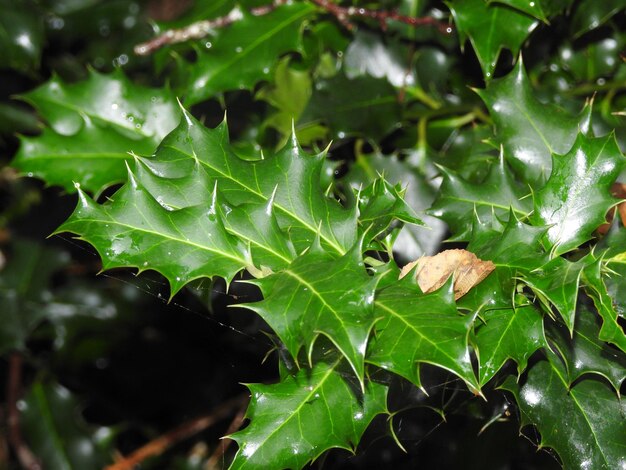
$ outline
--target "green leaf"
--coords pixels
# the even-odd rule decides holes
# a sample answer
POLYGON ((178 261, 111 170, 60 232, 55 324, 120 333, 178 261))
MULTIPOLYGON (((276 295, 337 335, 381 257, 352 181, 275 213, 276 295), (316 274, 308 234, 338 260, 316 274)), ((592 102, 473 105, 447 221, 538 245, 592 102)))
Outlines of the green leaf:
POLYGON ((604 341, 599 339, 600 333, 600 327, 598 315, 595 311, 583 302, 577 307, 576 320, 573 336, 570 336, 570 331, 557 324, 553 324, 549 330, 551 337, 566 365, 569 386, 586 374, 596 374, 607 379, 619 395, 620 387, 626 376, 626 355, 614 348, 604 341))
MULTIPOLYGON (((285 58, 278 63, 274 77, 274 83, 263 88, 256 94, 256 98, 266 101, 277 109, 266 119, 265 124, 279 131, 285 136, 291 135, 293 122, 298 120, 306 107, 312 93, 312 82, 308 70, 299 70, 289 66, 290 58, 285 58)), ((303 138, 302 133, 298 133, 299 139, 303 138)))
POLYGON ((103 468, 111 462, 113 430, 105 427, 91 428, 80 418, 78 411, 80 403, 70 391, 57 383, 36 381, 30 388, 22 401, 21 418, 22 433, 30 449, 44 465, 46 469, 73 470, 92 468, 103 468))
POLYGON ((593 233, 605 220, 606 212, 619 201, 610 195, 610 189, 626 162, 620 151, 613 134, 600 138, 590 138, 580 133, 571 149, 566 155, 554 155, 552 172, 545 186, 537 192, 534 198, 534 211, 530 219, 536 224, 549 226, 546 236, 554 256, 573 250, 591 238, 593 233))
POLYGON ((286 52, 300 50, 300 33, 303 23, 313 13, 313 8, 310 4, 302 2, 280 6, 266 15, 255 16, 243 11, 243 18, 235 22, 228 28, 223 31, 212 41, 202 41, 204 50, 198 51, 198 59, 186 70, 185 98, 186 104, 194 104, 207 99, 220 92, 235 89, 251 88, 258 82, 269 78, 269 73, 276 63, 276 59, 286 52), (210 48, 204 47, 205 42, 210 48))
POLYGON ((571 262, 561 257, 557 257, 523 276, 522 281, 531 288, 545 308, 549 314, 552 310, 552 305, 557 310, 563 319, 571 334, 574 327, 580 282, 583 269, 589 264, 590 258, 586 257, 576 262, 571 262))
POLYGON ((519 60, 514 70, 506 76, 490 83, 485 90, 476 90, 489 109, 496 128, 496 135, 504 150, 504 156, 518 174, 527 182, 532 184, 543 183, 550 172, 552 154, 564 154, 570 150, 576 139, 579 131, 585 132, 589 129, 590 106, 578 117, 572 116, 553 105, 541 103, 535 97, 521 60, 519 60))
POLYGON ((74 191, 74 183, 80 183, 84 190, 98 193, 112 184, 124 181, 126 174, 125 162, 131 160, 130 151, 150 155, 163 137, 175 127, 179 114, 174 97, 167 88, 155 89, 133 84, 119 71, 107 76, 91 71, 88 80, 73 84, 65 84, 57 77, 23 96, 25 100, 35 106, 49 125, 39 137, 21 137, 22 144, 12 164, 23 173, 41 178, 51 185, 60 185, 67 191, 74 191))
MULTIPOLYGON (((325 195, 319 183, 325 154, 313 156, 306 155, 293 137, 283 149, 264 159, 253 161, 245 161, 235 155, 229 142, 228 132, 225 122, 215 129, 208 129, 186 112, 184 118, 176 129, 165 138, 153 158, 141 161, 155 174, 167 179, 185 178, 193 173, 196 166, 206 173, 207 181, 216 181, 220 192, 231 206, 250 203, 267 204, 271 199, 281 228, 287 231, 298 253, 307 249, 318 235, 323 246, 338 254, 343 254, 356 243, 356 207, 345 208, 325 195)), ((164 206, 181 207, 185 200, 179 196, 191 193, 185 185, 177 190, 179 194, 172 203, 165 197, 173 192, 160 193, 158 185, 150 189, 153 195, 164 206)), ((197 204, 202 199, 201 195, 189 197, 190 202, 197 204)), ((195 184, 193 177, 175 183, 195 184)))
POLYGON ((7 258, 7 264, 0 271, 0 355, 14 349, 23 350, 30 334, 35 328, 46 316, 45 308, 51 297, 50 286, 52 275, 61 268, 69 261, 66 253, 30 241, 18 239, 5 253, 7 258))
POLYGON ((583 275, 584 282, 587 293, 591 297, 598 312, 602 318, 602 326, 599 333, 599 339, 609 342, 615 345, 626 353, 626 334, 618 321, 618 315, 613 305, 613 299, 609 296, 602 274, 602 261, 598 259, 584 270, 583 275))
POLYGON ((504 160, 502 155, 497 164, 491 166, 489 173, 481 183, 475 184, 465 180, 450 170, 440 167, 443 177, 443 181, 437 198, 428 212, 433 215, 442 219, 447 223, 453 235, 453 240, 467 240, 471 232, 471 226, 466 222, 475 214, 481 222, 486 223, 496 217, 505 219, 511 210, 517 218, 524 218, 532 211, 532 205, 527 188, 515 181, 504 160))
POLYGON ((11 68, 29 75, 34 76, 38 73, 40 64, 44 37, 44 29, 42 13, 34 2, 26 0, 0 0, 0 9, 2 13, 0 17, 0 68, 11 68))
POLYGON ((324 80, 318 80, 308 105, 298 123, 299 126, 309 126, 322 122, 330 128, 333 136, 341 140, 349 136, 362 135, 375 139, 384 137, 395 128, 401 117, 396 91, 385 79, 378 79, 367 76, 350 80, 341 73, 330 79, 324 80))
POLYGON ((450 9, 456 24, 461 44, 465 42, 468 37, 478 57, 486 82, 492 78, 501 49, 505 48, 509 49, 514 57, 518 55, 520 48, 522 44, 539 23, 537 20, 514 9, 494 3, 488 3, 484 0, 451 0, 446 3, 450 9))
POLYGON ((534 352, 546 344, 544 336, 542 315, 531 303, 511 309, 505 309, 489 310, 484 316, 484 324, 477 322, 477 329, 473 343, 477 352, 479 366, 478 370, 479 382, 482 387, 495 375, 509 358, 517 363, 518 375, 526 368, 528 359, 534 352))
POLYGON ((285 270, 254 282, 262 291, 264 300, 245 306, 256 312, 270 325, 293 356, 297 358, 300 347, 305 347, 310 360, 316 338, 321 334, 327 336, 346 358, 359 379, 363 383, 365 353, 370 332, 375 322, 374 309, 374 298, 377 279, 367 274, 362 262, 361 248, 359 244, 338 260, 314 246, 304 255, 299 257, 285 270))
POLYGON ((594 380, 582 380, 570 388, 567 374, 559 359, 550 353, 547 360, 540 361, 529 370, 527 379, 520 385, 511 377, 501 387, 513 393, 521 411, 522 426, 529 424, 535 425, 541 434, 540 445, 553 448, 559 455, 565 468, 614 469, 622 467, 626 453, 626 406, 605 383, 594 380))
POLYGON ((332 448, 341 448, 353 451, 366 428, 376 415, 387 412, 386 405, 387 387, 373 382, 368 382, 362 395, 342 377, 337 363, 332 365, 320 362, 311 370, 303 369, 293 376, 286 377, 281 383, 273 385, 252 384, 248 386, 251 392, 251 400, 246 417, 250 419, 250 424, 244 429, 230 436, 239 444, 239 449, 231 466, 231 470, 242 469, 290 468, 297 470, 318 457, 326 450, 332 448))
POLYGON ((612 17, 620 11, 626 9, 623 0, 604 0, 600 2, 592 0, 582 0, 579 4, 571 21, 571 26, 574 33, 574 37, 578 37, 604 24, 612 17))
POLYGON ((445 369, 459 376, 472 391, 478 392, 480 388, 472 369, 468 344, 468 336, 473 320, 472 316, 463 316, 458 313, 454 301, 452 282, 447 282, 441 289, 429 294, 423 294, 411 276, 407 276, 377 293, 375 304, 375 317, 382 318, 376 323, 375 335, 370 344, 367 359, 369 363, 400 375, 420 386, 419 363, 428 363, 445 369))
POLYGON ((527 1, 529 0, 487 0, 487 4, 491 4, 495 3, 505 5, 518 10, 536 18, 542 21, 548 23, 546 14, 543 9, 542 0, 527 1))
POLYGON ((129 171, 129 182, 103 205, 97 204, 79 190, 79 203, 73 214, 55 233, 72 232, 95 247, 102 259, 104 269, 119 267, 136 267, 141 271, 151 269, 158 271, 169 280, 172 296, 187 283, 198 278, 219 276, 230 281, 238 271, 251 264, 249 249, 244 243, 227 233, 222 220, 217 213, 217 187, 213 193, 212 200, 204 204, 173 211, 165 210, 142 186, 129 171))

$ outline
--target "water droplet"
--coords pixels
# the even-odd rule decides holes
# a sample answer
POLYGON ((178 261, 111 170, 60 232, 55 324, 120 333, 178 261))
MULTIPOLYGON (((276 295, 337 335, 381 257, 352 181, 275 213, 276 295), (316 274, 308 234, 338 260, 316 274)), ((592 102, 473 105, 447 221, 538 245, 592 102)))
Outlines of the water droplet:
POLYGON ((208 41, 205 43, 205 47, 208 49, 210 49, 212 47, 212 43, 208 41))
POLYGON ((177 276, 176 279, 176 281, 180 281, 181 279, 181 278, 177 276))
POLYGON ((124 18, 123 23, 124 28, 129 29, 136 25, 136 18, 132 16, 126 16, 128 17, 124 18))
POLYGON ((27 175, 29 177, 33 177, 33 172, 28 172, 27 175))
POLYGON ((113 103, 112 102, 111 107, 113 110, 117 110, 119 106, 117 103, 113 103))
POLYGON ((263 68, 263 72, 264 74, 268 74, 269 73, 269 69, 270 68, 267 67, 263 68))
POLYGON ((243 49, 241 49, 243 48, 239 46, 235 48, 235 52, 237 53, 241 53, 243 49))
POLYGON ((157 98, 156 96, 152 96, 150 99, 150 100, 152 103, 156 103, 157 102, 157 98))
POLYGON ((346 135, 345 132, 341 131, 340 130, 337 134, 337 136, 341 139, 345 138, 346 135))
POLYGON ((136 127, 134 128, 141 129, 142 125, 139 123, 138 123, 134 126, 136 127))
POLYGON ((148 266, 148 262, 146 260, 143 264, 144 268, 146 266, 148 266))
POLYGON ((535 2, 533 1, 531 1, 529 5, 531 6, 529 7, 534 7, 535 6, 535 2))

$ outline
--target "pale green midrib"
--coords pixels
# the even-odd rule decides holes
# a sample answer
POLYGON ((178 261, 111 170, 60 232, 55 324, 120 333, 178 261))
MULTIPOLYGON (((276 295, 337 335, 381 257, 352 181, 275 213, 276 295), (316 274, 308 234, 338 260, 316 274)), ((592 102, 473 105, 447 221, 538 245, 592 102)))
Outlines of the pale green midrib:
POLYGON ((534 122, 528 114, 525 109, 519 106, 519 104, 515 101, 513 101, 513 104, 526 119, 531 126, 539 136, 542 141, 550 153, 553 154, 554 152, 550 144, 544 135, 535 124, 534 122))
POLYGON ((68 470, 72 468, 71 462, 65 450, 62 439, 61 440, 55 425, 54 420, 45 395, 43 391, 42 385, 39 384, 34 388, 36 399, 42 413, 43 421, 49 426, 47 426, 50 431, 51 436, 56 445, 57 450, 68 470))
POLYGON ((491 203, 487 201, 477 200, 473 200, 460 197, 456 196, 446 196, 445 199, 450 199, 454 201, 463 202, 477 206, 487 206, 502 209, 507 211, 511 209, 517 214, 528 216, 531 212, 526 212, 517 208, 512 205, 507 206, 497 203, 491 203))
POLYGON ((245 234, 239 232, 235 230, 231 227, 226 227, 226 229, 232 234, 244 240, 249 242, 254 245, 278 257, 289 264, 294 260, 294 259, 286 257, 282 254, 274 250, 271 246, 263 244, 249 237, 245 234))
POLYGON ((111 224, 130 229, 134 231, 146 233, 169 240, 192 246, 201 250, 211 252, 238 262, 244 267, 248 265, 248 261, 225 253, 221 251, 187 240, 174 237, 158 232, 132 226, 132 225, 122 223, 112 219, 110 220, 105 220, 89 218, 82 218, 77 221, 80 222, 87 222, 99 224, 111 224))
POLYGON ((231 60, 226 61, 222 66, 215 69, 214 72, 207 81, 208 82, 221 74, 235 63, 246 57, 264 41, 273 36, 278 34, 281 30, 287 27, 292 23, 309 14, 312 11, 308 9, 303 9, 303 11, 295 15, 280 23, 263 35, 259 37, 246 48, 239 53, 233 55, 231 60))
POLYGON ((596 435, 595 430, 588 418, 582 405, 580 404, 575 395, 575 390, 570 387, 558 369, 550 364, 550 366, 560 380, 563 386, 567 390, 569 390, 569 394, 584 418, 593 437, 598 449, 599 449, 603 459, 607 465, 607 468, 610 468, 608 460, 604 453, 603 449, 598 440, 596 435))
POLYGON ((432 341, 426 336, 424 335, 411 324, 407 321, 398 313, 393 309, 380 302, 380 300, 376 300, 375 305, 379 306, 391 314, 395 317, 399 319, 411 330, 415 332, 418 336, 426 341, 431 344, 434 348, 442 353, 446 357, 454 363, 456 362, 454 358, 447 354, 443 349, 439 348, 437 343, 432 341))
MULTIPOLYGON (((491 356, 495 356, 495 352, 495 351, 499 350, 502 343, 502 341, 505 335, 511 328, 516 318, 516 312, 514 312, 514 315, 509 315, 509 320, 504 331, 500 336, 497 342, 496 346, 493 350, 494 352, 491 356)), ((506 358, 512 358, 507 353, 506 358)), ((482 382, 484 378, 485 377, 481 378, 481 384, 482 382)))
MULTIPOLYGON (((116 121, 112 121, 87 110, 88 109, 83 109, 68 102, 60 101, 51 98, 47 96, 39 98, 50 103, 73 111, 80 115, 83 114, 88 116, 93 120, 102 122, 112 126, 132 132, 147 139, 159 140, 156 135, 151 135, 138 131, 136 127, 127 127, 116 121)), ((141 129, 145 128, 143 125, 141 129)))
MULTIPOLYGON (((263 194, 248 186, 235 178, 230 174, 226 174, 221 170, 211 165, 207 162, 199 159, 181 149, 169 145, 164 148, 169 148, 185 155, 190 159, 197 161, 214 172, 235 183, 245 190, 250 192, 267 202, 269 198, 263 194)), ((330 246, 341 255, 345 255, 345 250, 340 246, 336 240, 332 240, 326 235, 310 224, 306 221, 298 217, 288 209, 275 202, 275 207, 290 217, 304 226, 308 230, 316 234, 330 246)))
MULTIPOLYGON (((292 419, 297 416, 299 416, 299 412, 305 404, 309 403, 314 396, 322 387, 326 381, 332 374, 340 361, 337 361, 331 366, 329 368, 313 389, 309 392, 294 411, 278 426, 271 432, 267 436, 264 440, 263 443, 258 446, 255 452, 259 450, 266 443, 282 428, 292 419)), ((246 463, 250 461, 248 458, 240 468, 244 468, 246 463)))
POLYGON ((338 321, 342 324, 344 323, 341 317, 337 311, 330 305, 326 301, 323 297, 321 293, 317 291, 313 285, 309 283, 304 279, 294 272, 288 269, 282 271, 295 279, 303 285, 307 287, 322 303, 327 309, 331 311, 338 321))

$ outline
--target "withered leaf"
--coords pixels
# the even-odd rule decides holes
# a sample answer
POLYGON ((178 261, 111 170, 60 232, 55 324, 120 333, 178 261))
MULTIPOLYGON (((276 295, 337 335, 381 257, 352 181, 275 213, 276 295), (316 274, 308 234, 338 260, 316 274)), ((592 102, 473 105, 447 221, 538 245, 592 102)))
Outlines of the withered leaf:
POLYGON ((400 274, 400 280, 415 268, 415 277, 419 286, 424 293, 430 293, 440 288, 450 276, 454 275, 454 285, 455 301, 464 295, 473 287, 482 281, 495 269, 495 265, 490 261, 482 261, 474 254, 466 250, 455 249, 441 252, 434 256, 422 257, 404 266, 400 274))

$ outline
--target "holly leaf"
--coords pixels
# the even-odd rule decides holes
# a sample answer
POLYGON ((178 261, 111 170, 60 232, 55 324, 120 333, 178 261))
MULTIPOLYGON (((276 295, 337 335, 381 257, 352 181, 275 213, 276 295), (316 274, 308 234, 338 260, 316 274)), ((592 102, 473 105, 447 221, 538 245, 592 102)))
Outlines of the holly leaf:
POLYGON ((576 321, 573 336, 562 325, 552 324, 549 331, 552 344, 556 346, 561 357, 565 362, 568 374, 568 382, 570 386, 585 374, 595 374, 603 377, 611 383, 615 391, 619 396, 621 383, 626 379, 626 355, 620 351, 612 347, 605 341, 599 339, 601 329, 597 313, 582 301, 577 308, 576 321))
POLYGON ((503 48, 509 49, 514 57, 518 55, 521 46, 528 36, 538 25, 539 21, 515 9, 495 3, 489 3, 484 0, 451 0, 446 3, 450 9, 455 22, 461 44, 469 38, 479 60, 486 81, 490 81, 493 76, 500 53, 503 48))
POLYGON ((29 389, 21 403, 21 425, 23 437, 28 443, 30 450, 49 468, 68 469, 103 468, 111 462, 113 430, 105 427, 96 428, 87 426, 76 411, 80 404, 77 398, 66 388, 56 383, 35 381, 29 389))
POLYGON ((231 436, 240 446, 230 469, 234 470, 243 468, 262 469, 277 467, 299 469, 309 462, 316 459, 326 450, 332 448, 341 448, 353 451, 371 420, 380 413, 387 413, 386 404, 387 387, 368 380, 363 394, 353 387, 341 376, 339 363, 331 364, 320 362, 311 370, 304 369, 274 385, 250 384, 251 400, 246 416, 251 422, 247 427, 231 436))
POLYGON ((228 130, 225 122, 214 129, 207 129, 184 110, 184 117, 178 127, 165 138, 153 158, 141 160, 145 167, 163 179, 176 179, 178 197, 171 190, 166 193, 159 193, 159 185, 151 187, 151 192, 164 206, 181 207, 187 197, 191 203, 198 203, 202 195, 181 197, 190 193, 189 185, 197 184, 189 176, 196 166, 206 173, 208 181, 217 181, 220 192, 230 206, 251 203, 267 204, 271 199, 281 229, 287 230, 296 250, 300 252, 308 248, 318 235, 323 246, 340 255, 353 246, 357 239, 355 206, 345 208, 326 195, 319 185, 325 154, 312 156, 305 154, 293 136, 284 148, 271 156, 253 161, 245 161, 237 156, 229 143, 228 130))
POLYGON ((368 275, 363 265, 360 248, 358 244, 349 252, 337 260, 314 245, 305 255, 299 257, 283 271, 253 282, 262 290, 264 301, 244 305, 256 312, 270 325, 293 356, 297 358, 300 348, 305 346, 310 361, 316 338, 321 334, 329 338, 346 358, 362 384, 364 379, 364 358, 370 332, 375 322, 374 308, 373 304, 377 279, 368 275))
POLYGON ((559 455, 565 468, 615 469, 623 465, 626 452, 626 404, 603 382, 589 379, 581 380, 571 388, 565 367, 553 353, 548 353, 548 359, 540 361, 530 368, 526 380, 519 384, 510 376, 501 387, 513 393, 520 409, 523 426, 533 424, 541 434, 540 447, 552 447, 559 455))
POLYGON ((618 321, 618 315, 613 304, 613 300, 608 293, 602 274, 602 263, 601 259, 597 259, 587 267, 583 273, 584 285, 588 294, 592 299, 597 310, 602 319, 602 326, 598 336, 600 340, 610 342, 626 353, 626 334, 618 321))
POLYGON ((473 342, 478 358, 478 372, 479 382, 481 386, 489 382, 509 359, 514 360, 517 364, 518 375, 526 368, 529 357, 537 350, 546 345, 543 328, 543 315, 531 304, 524 301, 525 305, 509 309, 496 309, 488 310, 483 316, 483 322, 476 321, 476 331, 473 342))
POLYGON ((41 12, 33 13, 33 10, 38 10, 38 5, 29 1, 1 0, 0 9, 3 13, 0 17, 0 68, 11 68, 35 76, 39 69, 44 36, 44 26, 41 12))
POLYGON ((129 170, 128 183, 117 192, 103 205, 97 204, 80 190, 78 206, 68 220, 57 229, 54 233, 67 232, 78 234, 78 238, 93 245, 102 259, 103 269, 110 269, 118 267, 137 267, 139 272, 149 269, 157 270, 169 280, 172 296, 186 284, 194 279, 218 276, 230 281, 238 271, 252 264, 248 247, 241 241, 229 234, 224 227, 223 221, 218 215, 216 187, 210 200, 204 204, 173 211, 165 209, 145 190, 129 170))
POLYGON ((538 268, 524 275, 521 280, 530 287, 543 305, 547 312, 551 314, 553 307, 558 311, 571 334, 573 331, 581 276, 583 269, 590 263, 590 257, 588 256, 575 262, 571 262, 561 257, 555 258, 538 268))
POLYGON ((452 239, 456 241, 469 240, 471 233, 471 226, 466 222, 475 215, 483 223, 487 223, 495 217, 505 221, 510 212, 519 218, 524 218, 532 211, 532 202, 528 196, 529 192, 527 188, 515 181, 511 173, 506 167, 502 154, 497 164, 491 166, 488 174, 482 182, 477 184, 469 182, 453 172, 443 167, 439 168, 443 175, 443 179, 438 196, 428 213, 444 220, 448 225, 453 235, 452 239))
POLYGON ((611 196, 610 189, 626 162, 618 147, 613 134, 598 138, 590 138, 580 133, 571 149, 566 155, 554 155, 552 172, 545 186, 537 192, 534 198, 534 211, 530 218, 535 224, 549 226, 546 236, 553 255, 558 255, 572 250, 591 238, 593 233, 606 219, 606 212, 620 201, 611 196))
POLYGON ((189 105, 203 101, 222 91, 237 89, 252 88, 257 82, 268 79, 270 71, 274 66, 278 57, 287 52, 300 50, 300 33, 303 23, 314 11, 313 5, 302 2, 295 2, 278 7, 268 14, 256 17, 242 10, 242 17, 209 41, 203 40, 198 52, 197 61, 187 66, 185 83, 182 88, 185 92, 185 102, 189 105))
POLYGON ((46 308, 52 296, 50 289, 51 279, 54 273, 69 262, 67 253, 57 250, 26 240, 16 240, 5 253, 7 259, 6 266, 0 270, 0 321, 2 325, 0 329, 0 355, 13 349, 23 350, 30 334, 46 316, 46 308))
POLYGON ((132 84, 119 70, 109 75, 103 75, 91 70, 87 80, 73 84, 66 84, 56 76, 40 87, 24 95, 23 99, 35 106, 48 125, 38 137, 20 137, 21 145, 12 163, 21 172, 44 179, 49 185, 59 185, 71 193, 75 190, 74 183, 80 183, 83 189, 96 193, 115 183, 123 182, 126 176, 125 162, 132 160, 131 151, 149 156, 164 136, 176 126, 179 115, 174 97, 167 88, 155 89, 132 84))
POLYGON ((476 90, 489 109, 495 125, 498 141, 503 145, 505 157, 512 167, 527 182, 533 185, 544 182, 551 170, 552 154, 564 154, 570 150, 576 139, 579 131, 585 132, 589 129, 590 107, 586 108, 578 117, 569 114, 554 105, 542 103, 535 97, 521 60, 519 60, 514 69, 507 76, 493 81, 483 90, 476 90))
POLYGON ((429 294, 424 294, 417 285, 416 281, 407 276, 377 293, 374 316, 381 319, 376 323, 375 334, 370 343, 367 359, 369 363, 400 375, 420 386, 419 363, 428 363, 445 369, 455 374, 465 382, 471 390, 478 392, 480 388, 473 371, 469 355, 468 336, 473 319, 471 316, 463 316, 458 313, 454 301, 454 292, 451 278, 441 289, 429 294))
POLYGON ((608 21, 612 17, 620 11, 626 8, 622 0, 605 0, 601 2, 590 0, 583 0, 578 5, 571 21, 571 26, 574 33, 574 37, 579 37, 587 32, 599 27, 608 21))

